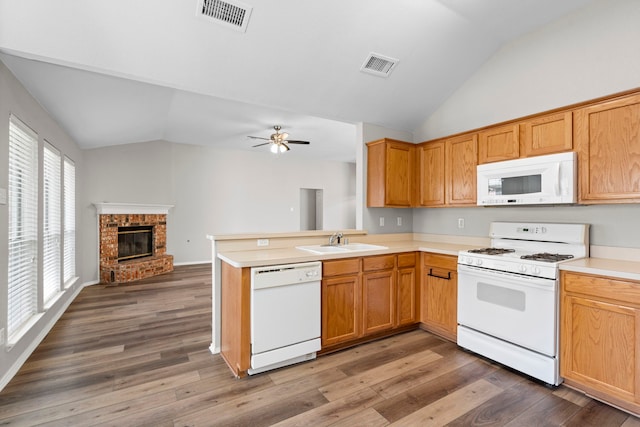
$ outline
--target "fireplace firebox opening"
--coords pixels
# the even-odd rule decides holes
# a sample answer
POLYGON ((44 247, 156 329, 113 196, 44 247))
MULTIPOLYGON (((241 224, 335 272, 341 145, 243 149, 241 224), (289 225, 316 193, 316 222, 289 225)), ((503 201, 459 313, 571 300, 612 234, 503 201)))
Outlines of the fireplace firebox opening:
POLYGON ((148 257, 153 255, 153 226, 124 226, 122 227, 118 227, 118 256, 117 261, 121 262, 139 258, 148 257))

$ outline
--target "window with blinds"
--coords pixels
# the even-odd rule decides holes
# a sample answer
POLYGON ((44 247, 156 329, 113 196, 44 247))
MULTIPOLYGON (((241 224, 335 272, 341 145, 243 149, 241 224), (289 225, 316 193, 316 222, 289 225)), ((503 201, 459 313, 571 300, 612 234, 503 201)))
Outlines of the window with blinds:
POLYGON ((10 339, 37 311, 38 273, 37 267, 38 253, 38 143, 37 134, 12 114, 9 125, 9 168, 8 199, 9 221, 8 276, 8 310, 7 335, 10 339))
POLYGON ((57 149, 45 141, 43 153, 43 265, 43 301, 45 305, 56 295, 61 291, 61 233, 62 229, 61 192, 61 155, 57 149))
POLYGON ((65 155, 63 172, 64 176, 64 240, 63 271, 63 276, 65 287, 70 285, 71 280, 75 278, 76 274, 75 253, 76 240, 75 219, 75 163, 65 155))

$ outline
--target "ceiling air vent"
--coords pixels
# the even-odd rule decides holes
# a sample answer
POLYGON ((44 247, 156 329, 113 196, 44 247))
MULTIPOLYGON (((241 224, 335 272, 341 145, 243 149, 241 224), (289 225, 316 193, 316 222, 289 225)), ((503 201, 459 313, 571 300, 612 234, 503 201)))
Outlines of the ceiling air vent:
POLYGON ((198 14, 207 19, 238 31, 245 32, 252 11, 252 7, 237 1, 203 0, 198 0, 198 14))
POLYGON ((388 77, 399 61, 398 59, 393 58, 371 52, 366 59, 360 69, 363 73, 364 72, 383 77, 388 77))

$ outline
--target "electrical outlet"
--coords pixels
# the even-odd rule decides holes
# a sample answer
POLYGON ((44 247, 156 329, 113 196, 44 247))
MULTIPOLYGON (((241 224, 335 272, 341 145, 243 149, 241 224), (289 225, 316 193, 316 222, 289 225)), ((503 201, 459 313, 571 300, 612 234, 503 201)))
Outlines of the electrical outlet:
POLYGON ((402 217, 397 217, 397 226, 402 226, 402 217))
POLYGON ((268 246, 269 244, 269 239, 258 239, 257 242, 257 246, 262 246, 260 247, 268 246))
POLYGON ((380 227, 384 227, 385 222, 384 217, 380 217, 379 220, 379 225, 380 227))
POLYGON ((458 225, 457 225, 459 229, 463 229, 465 226, 465 222, 464 218, 458 218, 458 225))

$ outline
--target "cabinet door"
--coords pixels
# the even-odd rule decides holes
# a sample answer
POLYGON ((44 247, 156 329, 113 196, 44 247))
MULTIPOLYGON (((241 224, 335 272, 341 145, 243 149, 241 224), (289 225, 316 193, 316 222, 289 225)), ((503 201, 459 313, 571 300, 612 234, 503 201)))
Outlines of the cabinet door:
POLYGON ((478 150, 478 160, 479 164, 487 163, 505 160, 515 159, 520 156, 519 147, 519 126, 516 124, 497 127, 486 130, 479 133, 478 150))
POLYGON ((396 322, 397 326, 401 326, 416 323, 416 270, 414 266, 410 268, 402 268, 397 271, 397 301, 396 306, 397 314, 397 318, 396 322))
POLYGON ((423 144, 418 147, 419 169, 419 186, 420 190, 419 195, 419 202, 421 206, 440 206, 445 204, 445 144, 443 140, 438 142, 431 142, 423 144))
POLYGON ((522 135, 522 157, 527 157, 569 151, 573 149, 573 135, 572 112, 562 112, 532 119, 525 122, 521 125, 522 135))
POLYGON ((396 294, 396 326, 402 326, 417 323, 417 286, 416 265, 417 253, 403 253, 397 255, 396 294))
POLYGON ((322 346, 328 346, 355 339, 361 335, 360 330, 360 315, 361 311, 360 290, 360 280, 359 275, 343 276, 326 278, 322 280, 322 346))
POLYGON ((446 203, 449 205, 475 205, 477 198, 476 175, 477 177, 476 167, 478 162, 477 141, 477 134, 465 135, 447 140, 446 145, 446 203))
POLYGON ((457 334, 457 272, 437 267, 426 267, 424 285, 423 289, 424 293, 423 301, 423 321, 429 328, 447 338, 455 341, 457 334))
POLYGON ((637 202, 640 198, 640 95, 634 95, 576 110, 574 117, 575 131, 574 138, 578 151, 580 182, 580 202, 595 203, 637 202))
POLYGON ((640 319, 639 310, 631 307, 603 302, 587 297, 565 295, 562 300, 561 345, 561 376, 573 380, 594 390, 626 401, 640 403, 640 380, 638 371, 640 358, 640 319))
POLYGON ((394 325, 395 313, 395 283, 393 270, 382 271, 364 274, 362 286, 363 292, 362 310, 363 320, 363 334, 366 335, 391 329, 394 325))
POLYGON ((367 143, 368 150, 367 157, 367 207, 412 207, 414 201, 415 161, 415 148, 414 144, 387 139, 367 143))

